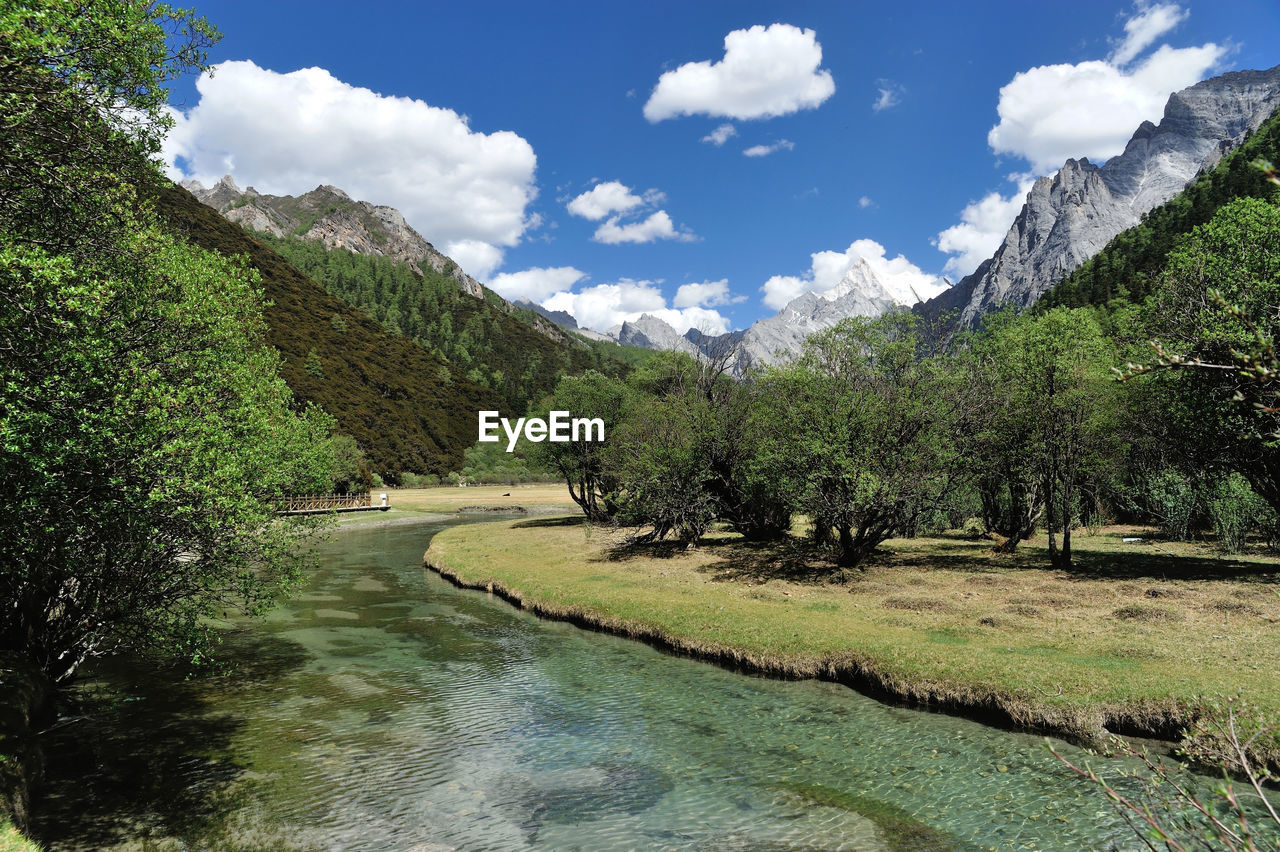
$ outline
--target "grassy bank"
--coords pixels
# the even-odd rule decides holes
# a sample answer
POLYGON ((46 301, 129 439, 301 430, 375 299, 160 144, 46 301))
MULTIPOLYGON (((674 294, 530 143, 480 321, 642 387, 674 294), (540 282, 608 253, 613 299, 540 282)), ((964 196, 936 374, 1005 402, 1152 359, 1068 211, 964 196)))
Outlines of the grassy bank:
POLYGON ((414 512, 434 512, 453 513, 470 509, 485 511, 498 511, 512 508, 535 514, 557 511, 572 511, 576 509, 565 485, 563 482, 555 484, 503 485, 471 486, 467 487, 445 486, 430 488, 393 490, 388 492, 391 504, 396 509, 414 512))
POLYGON ((1260 555, 1224 559, 1203 546, 1151 542, 1147 532, 1116 528, 1076 538, 1078 569, 1070 574, 1045 568, 1044 539, 1033 540, 1011 556, 993 554, 989 543, 946 537, 888 541, 873 564, 840 584, 819 579, 831 570, 793 542, 754 546, 729 533, 713 533, 696 552, 667 547, 627 547, 615 532, 582 524, 580 518, 549 518, 456 527, 436 535, 425 558, 432 567, 461 585, 490 589, 538 613, 650 641, 673 650, 775 675, 834 679, 880 695, 956 711, 975 717, 1089 739, 1107 730, 1174 737, 1189 720, 1197 697, 1241 691, 1261 710, 1280 711, 1280 594, 1280 561, 1260 555), (1122 542, 1133 535, 1145 536, 1143 544, 1122 542))
POLYGON ((41 847, 23 835, 3 817, 0 815, 0 852, 40 852, 41 847))

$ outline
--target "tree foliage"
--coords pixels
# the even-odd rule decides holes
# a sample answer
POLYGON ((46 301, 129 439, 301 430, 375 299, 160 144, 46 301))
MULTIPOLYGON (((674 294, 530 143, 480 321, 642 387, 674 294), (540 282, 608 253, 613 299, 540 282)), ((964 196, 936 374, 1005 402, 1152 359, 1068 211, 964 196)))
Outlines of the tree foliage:
POLYGON ((202 67, 201 45, 214 34, 202 20, 160 4, 49 1, 8 4, 0 16, 0 90, 7 130, 0 151, 0 489, 7 510, 0 522, 0 649, 25 654, 55 679, 69 678, 87 656, 122 646, 199 652, 210 618, 233 605, 253 611, 267 604, 297 572, 297 543, 308 529, 278 520, 274 508, 283 493, 328 489, 334 470, 333 420, 315 409, 295 410, 293 397, 278 375, 279 356, 263 344, 262 297, 255 275, 242 264, 193 247, 163 231, 135 189, 159 179, 148 158, 164 125, 162 83, 183 70, 202 67))
POLYGON ((314 241, 255 235, 331 294, 363 312, 390 333, 406 337, 500 396, 508 412, 521 413, 553 390, 561 374, 579 375, 590 369, 616 377, 625 376, 636 353, 612 344, 593 346, 579 338, 567 336, 560 342, 534 329, 533 322, 547 324, 541 317, 503 303, 491 292, 482 300, 462 292, 454 278, 425 266, 421 275, 404 262, 337 249, 333 251, 314 241))
POLYGON ((917 321, 911 314, 893 313, 872 321, 853 317, 809 339, 799 364, 770 372, 761 380, 773 425, 765 452, 769 465, 782 477, 797 509, 808 516, 818 542, 836 544, 841 566, 856 567, 887 537, 910 530, 923 512, 938 507, 959 481, 951 423, 957 398, 937 358, 921 358, 917 321))
POLYGON ((1274 341, 1280 330, 1280 221, 1280 207, 1257 199, 1242 199, 1223 206, 1211 221, 1193 231, 1170 255, 1157 292, 1142 315, 1138 332, 1155 343, 1158 363, 1195 369, 1168 370, 1151 377, 1176 423, 1186 459, 1195 466, 1239 473, 1273 509, 1280 512, 1280 416, 1276 403, 1280 382, 1275 371, 1274 341))

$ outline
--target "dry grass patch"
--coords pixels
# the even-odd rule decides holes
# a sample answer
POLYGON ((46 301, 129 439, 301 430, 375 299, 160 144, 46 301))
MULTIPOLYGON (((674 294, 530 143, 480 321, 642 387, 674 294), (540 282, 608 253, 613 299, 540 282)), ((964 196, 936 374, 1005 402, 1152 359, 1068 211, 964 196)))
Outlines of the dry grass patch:
POLYGON ((434 565, 467 585, 493 586, 531 608, 657 642, 672 648, 783 675, 831 677, 912 700, 1000 715, 1010 721, 1081 734, 1100 731, 1104 724, 1147 719, 1152 730, 1163 730, 1195 696, 1242 691, 1263 710, 1280 711, 1280 631, 1279 560, 1256 555, 1227 559, 1192 544, 1152 561, 1149 551, 1122 544, 1112 531, 1075 537, 1080 570, 1067 574, 1046 568, 1045 539, 1031 540, 1012 555, 993 555, 989 543, 945 537, 887 541, 866 571, 852 571, 847 582, 831 582, 834 565, 791 540, 773 545, 748 544, 729 532, 715 531, 693 552, 629 545, 617 532, 584 524, 578 519, 531 519, 451 528, 434 537, 428 557, 434 565))
POLYGON ((567 511, 575 508, 565 483, 550 484, 479 486, 458 487, 452 486, 416 489, 388 490, 391 505, 395 508, 414 512, 453 513, 467 507, 477 507, 493 511, 505 507, 519 507, 527 511, 552 508, 562 508, 567 511))

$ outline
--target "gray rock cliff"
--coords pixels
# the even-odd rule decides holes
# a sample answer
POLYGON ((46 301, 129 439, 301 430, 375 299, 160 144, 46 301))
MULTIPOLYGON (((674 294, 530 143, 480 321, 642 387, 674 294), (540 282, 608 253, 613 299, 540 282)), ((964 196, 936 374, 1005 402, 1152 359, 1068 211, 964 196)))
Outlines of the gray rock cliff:
POLYGON ((1212 167, 1280 106, 1280 66, 1265 71, 1232 72, 1202 82, 1170 96, 1161 123, 1142 122, 1122 153, 1099 167, 1086 159, 1068 160, 1055 176, 1038 178, 997 253, 951 289, 920 306, 918 312, 933 317, 953 312, 960 328, 973 328, 984 315, 1008 304, 1028 306, 1123 231, 1139 223, 1144 214, 1175 196, 1202 170, 1212 167))

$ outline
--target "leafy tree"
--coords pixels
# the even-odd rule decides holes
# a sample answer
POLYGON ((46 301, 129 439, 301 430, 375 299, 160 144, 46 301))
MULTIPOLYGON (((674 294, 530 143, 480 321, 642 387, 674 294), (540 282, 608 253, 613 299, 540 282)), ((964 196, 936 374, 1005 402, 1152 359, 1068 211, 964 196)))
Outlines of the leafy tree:
MULTIPOLYGON (((1238 472, 1274 510, 1280 510, 1280 411, 1276 401, 1280 380, 1274 345, 1280 324, 1280 256, 1273 248, 1280 243, 1280 208, 1259 199, 1242 199, 1223 206, 1209 223, 1194 230, 1169 256, 1158 291, 1144 309, 1142 330, 1155 343, 1157 366, 1184 368, 1160 371, 1148 379, 1160 389, 1185 457, 1194 459, 1197 466, 1238 472)), ((1132 363, 1130 373, 1151 371, 1132 363)))
MULTIPOLYGON (((626 446, 627 464, 619 479, 629 489, 629 516, 643 523, 647 514, 657 518, 678 514, 699 517, 707 513, 722 520, 751 541, 781 537, 790 531, 791 507, 766 465, 761 463, 761 424, 752 420, 752 409, 757 401, 757 385, 734 381, 728 372, 736 357, 736 345, 730 344, 703 353, 697 360, 682 353, 660 352, 628 379, 639 394, 656 399, 672 417, 671 427, 688 433, 677 440, 688 447, 682 454, 672 455, 670 449, 677 436, 645 418, 647 431, 657 429, 662 437, 661 446, 626 446), (649 476, 682 457, 686 466, 669 474, 686 482, 681 493, 652 486, 633 490, 630 476, 644 468, 649 476), (661 496, 646 513, 640 493, 661 496), (687 467, 696 458, 701 474, 694 478, 687 467), (677 511, 671 506, 673 500, 684 500, 688 506, 677 511)), ((653 528, 664 531, 675 528, 660 522, 653 528)), ((639 429, 626 433, 633 438, 646 430, 639 429)))
POLYGON ((1022 379, 1005 403, 1022 406, 1033 415, 1033 444, 1042 479, 1048 519, 1050 560, 1056 568, 1070 568, 1072 563, 1071 532, 1078 515, 1078 506, 1086 486, 1105 474, 1115 455, 1114 439, 1117 390, 1110 371, 1116 357, 1111 343, 1104 338, 1091 310, 1058 308, 1028 319, 1012 350, 1022 379), (1061 530, 1061 548, 1054 533, 1061 530))
POLYGON ((569 442, 544 442, 537 445, 531 455, 536 464, 556 470, 567 483, 571 497, 591 521, 609 521, 616 511, 617 480, 605 465, 605 454, 615 430, 631 412, 635 399, 632 390, 622 381, 610 378, 592 370, 581 376, 565 376, 557 383, 555 391, 544 403, 540 410, 545 418, 550 410, 565 410, 576 418, 599 418, 603 420, 605 441, 588 440, 586 433, 569 442))
POLYGON ((985 523, 1004 538, 1000 548, 1010 552, 1044 520, 1050 531, 1050 555, 1055 565, 1070 566, 1071 529, 1080 514, 1080 503, 1088 502, 1116 457, 1119 397, 1109 371, 1116 357, 1091 311, 1060 308, 1046 312, 1023 314, 1007 311, 990 318, 963 356, 968 394, 986 403, 970 409, 963 442, 982 498, 985 523), (1057 536, 1060 530, 1063 542, 1059 550, 1057 536))
POLYGON ((717 514, 718 503, 708 484, 712 478, 707 442, 712 414, 707 401, 674 395, 638 406, 612 436, 606 469, 618 483, 616 521, 627 526, 650 528, 648 532, 638 538, 642 541, 660 540, 671 533, 688 548, 694 548, 717 514))
POLYGON ((989 403, 973 408, 963 431, 964 452, 976 482, 986 528, 1004 538, 998 549, 1008 553, 1035 531, 1044 514, 1046 496, 1037 453, 1035 415, 1019 395, 1026 389, 1023 383, 1024 360, 1018 357, 1020 338, 1019 315, 1007 309, 984 319, 983 332, 973 338, 958 358, 968 393, 989 403))
POLYGON ((40 246, 53 251, 76 253, 118 250, 117 238, 134 230, 137 211, 133 202, 134 188, 157 178, 160 170, 151 160, 173 120, 167 110, 167 83, 189 70, 205 71, 206 50, 219 35, 204 19, 166 4, 101 0, 12 0, 0 8, 0 229, 12 240, 40 246))
POLYGON ((0 649, 25 654, 57 681, 71 677, 86 657, 122 646, 179 649, 198 656, 212 617, 234 605, 257 611, 297 574, 299 540, 308 529, 275 516, 276 499, 285 492, 326 488, 333 471, 332 420, 314 409, 296 413, 275 352, 263 346, 262 300, 255 275, 240 264, 190 246, 161 231, 134 189, 159 178, 150 161, 165 125, 163 82, 186 69, 203 67, 202 47, 214 34, 202 20, 158 4, 51 0, 5 4, 0 17, 0 299, 0 497, 8 509, 0 520, 0 649))
POLYGON ((770 371, 761 380, 761 399, 765 401, 771 423, 762 460, 783 479, 795 500, 796 508, 809 516, 818 542, 837 544, 840 565, 855 568, 886 538, 913 525, 923 511, 939 507, 958 482, 953 430, 955 399, 937 359, 918 357, 921 344, 914 316, 895 312, 875 320, 854 317, 808 339, 803 356, 797 365, 770 371))
POLYGON ((327 440, 333 421, 315 409, 300 417, 292 412, 292 396, 277 375, 278 355, 261 345, 260 298, 251 274, 237 265, 149 230, 127 245, 128 254, 98 266, 17 244, 0 249, 0 405, 0 494, 8 509, 0 518, 0 546, 6 557, 0 576, 0 649, 23 652, 55 679, 67 679, 87 656, 121 646, 182 648, 196 654, 206 631, 204 619, 236 603, 250 611, 262 608, 296 575, 295 543, 306 529, 276 520, 276 499, 284 493, 328 490, 334 461, 327 440))
POLYGON ((309 350, 304 363, 304 369, 307 374, 315 378, 324 379, 325 375, 322 362, 315 348, 311 347, 309 350))
POLYGON ((1042 509, 1047 518, 1050 558, 1056 567, 1071 567, 1071 530, 1079 516, 1079 505, 1114 463, 1118 393, 1109 371, 1116 358, 1112 344, 1104 337, 1091 310, 1058 308, 1039 314, 1003 317, 993 322, 989 335, 974 342, 972 360, 977 376, 977 391, 990 405, 978 416, 979 430, 969 443, 979 471, 980 486, 989 490, 994 482, 1002 492, 1000 531, 1008 536, 1007 550, 1032 531, 1042 509))

